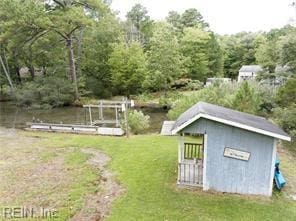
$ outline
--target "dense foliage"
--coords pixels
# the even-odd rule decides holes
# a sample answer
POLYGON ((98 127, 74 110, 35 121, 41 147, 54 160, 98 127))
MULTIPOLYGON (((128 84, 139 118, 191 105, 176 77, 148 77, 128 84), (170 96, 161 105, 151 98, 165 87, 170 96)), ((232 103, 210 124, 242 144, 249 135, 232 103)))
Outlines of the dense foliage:
MULTIPOLYGON (((271 117, 296 139, 296 55, 296 28, 288 25, 284 27, 266 32, 244 32, 222 36, 214 33, 197 8, 190 8, 181 13, 174 11, 169 12, 164 22, 152 20, 147 9, 142 4, 135 4, 127 14, 125 19, 120 19, 110 7, 111 1, 101 0, 58 0, 50 1, 28 0, 0 0, 0 100, 15 99, 19 105, 37 108, 50 108, 78 103, 81 97, 107 98, 118 95, 144 97, 150 97, 152 92, 157 95, 157 102, 166 107, 172 107, 168 114, 170 119, 175 119, 184 111, 199 101, 203 101, 224 106, 248 113, 271 117), (241 66, 254 64, 262 65, 263 69, 257 76, 256 82, 232 83, 226 84, 219 82, 204 88, 205 79, 212 77, 226 77, 236 81, 241 66), (280 87, 271 86, 269 82, 277 82, 280 87)), ((129 125, 133 133, 140 133, 149 126, 149 118, 139 111, 129 112, 129 125)))
POLYGON ((2 0, 0 4, 0 55, 4 62, 0 69, 1 74, 5 70, 12 80, 11 84, 5 75, 0 75, 0 86, 5 85, 22 89, 22 84, 29 81, 34 81, 35 76, 45 76, 49 74, 55 78, 66 77, 73 86, 75 99, 85 95, 93 95, 99 97, 106 97, 119 94, 136 94, 145 91, 168 91, 174 81, 185 76, 204 81, 207 76, 222 74, 222 51, 218 43, 216 35, 209 30, 209 26, 197 9, 188 9, 181 15, 175 12, 170 12, 166 22, 156 22, 151 19, 148 10, 143 6, 137 3, 127 14, 126 21, 119 20, 111 9, 108 1, 96 0, 62 1, 58 0, 45 2, 30 0, 2 0))
POLYGON ((274 115, 273 115, 276 120, 285 130, 291 134, 294 139, 295 142, 296 140, 296 79, 294 78, 286 82, 286 84, 281 87, 278 91, 276 98, 277 104, 278 102, 278 107, 274 109, 274 115))
POLYGON ((240 84, 236 83, 217 83, 205 88, 195 92, 191 92, 191 93, 176 100, 173 104, 173 108, 170 110, 168 115, 170 119, 174 120, 183 112, 198 102, 202 101, 226 107, 245 112, 253 114, 263 115, 264 116, 270 113, 271 109, 275 107, 275 91, 265 86, 260 85, 254 82, 250 83, 244 82, 240 84))
POLYGON ((167 90, 170 88, 170 84, 175 80, 181 75, 182 61, 182 57, 179 50, 179 46, 177 38, 173 34, 173 30, 171 26, 165 23, 159 23, 155 28, 153 37, 151 38, 150 45, 150 49, 148 53, 149 70, 150 71, 144 83, 144 85, 147 89, 159 91, 160 90, 167 90))
POLYGON ((142 48, 139 43, 134 42, 129 45, 123 43, 119 43, 114 45, 113 51, 110 56, 109 63, 111 74, 111 83, 115 86, 118 93, 124 95, 129 95, 132 93, 137 93, 141 92, 142 86, 142 82, 144 81, 147 70, 146 58, 142 48))
POLYGON ((16 92, 16 99, 18 104, 22 106, 32 106, 36 108, 47 108, 63 106, 73 104, 75 96, 73 86, 67 79, 63 78, 58 78, 50 76, 48 77, 37 77, 32 81, 24 83, 16 92))

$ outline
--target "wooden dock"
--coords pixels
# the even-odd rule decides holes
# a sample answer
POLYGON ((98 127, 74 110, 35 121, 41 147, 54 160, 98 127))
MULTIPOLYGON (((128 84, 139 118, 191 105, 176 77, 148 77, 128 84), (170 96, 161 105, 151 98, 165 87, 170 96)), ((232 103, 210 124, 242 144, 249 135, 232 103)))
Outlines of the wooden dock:
POLYGON ((80 125, 60 124, 40 123, 27 123, 28 128, 26 129, 30 130, 39 131, 60 132, 68 133, 85 134, 101 135, 114 136, 122 136, 124 135, 124 131, 120 128, 114 128, 104 127, 85 125, 80 125))

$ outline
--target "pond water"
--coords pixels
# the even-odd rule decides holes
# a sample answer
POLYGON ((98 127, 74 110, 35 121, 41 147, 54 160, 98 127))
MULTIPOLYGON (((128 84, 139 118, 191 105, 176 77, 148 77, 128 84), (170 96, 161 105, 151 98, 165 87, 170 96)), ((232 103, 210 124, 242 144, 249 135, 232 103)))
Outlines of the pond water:
MULTIPOLYGON (((34 121, 38 122, 53 123, 76 124, 89 124, 89 117, 88 112, 85 108, 75 107, 68 107, 56 108, 48 110, 38 110, 26 109, 18 107, 11 102, 0 102, 0 127, 13 128, 22 128, 26 127, 26 123, 34 121)), ((167 113, 164 109, 150 108, 142 108, 138 110, 140 110, 145 114, 150 116, 150 127, 147 131, 147 133, 159 133, 161 129, 162 122, 167 119, 166 115, 167 113)), ((110 110, 106 109, 108 110, 104 110, 104 115, 105 119, 115 119, 115 111, 110 110)), ((92 112, 93 119, 98 119, 99 113, 99 109, 93 109, 92 112)))

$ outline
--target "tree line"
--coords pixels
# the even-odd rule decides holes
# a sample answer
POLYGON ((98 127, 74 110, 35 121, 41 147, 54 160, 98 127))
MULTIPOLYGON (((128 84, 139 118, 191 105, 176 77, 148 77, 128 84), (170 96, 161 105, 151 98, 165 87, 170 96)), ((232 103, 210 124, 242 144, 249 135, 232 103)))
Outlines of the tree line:
POLYGON ((28 106, 37 101, 54 106, 64 105, 77 100, 82 96, 109 97, 115 95, 127 95, 159 91, 168 92, 179 79, 188 79, 193 82, 203 82, 209 77, 227 77, 235 79, 241 66, 251 64, 261 64, 264 68, 263 78, 274 77, 276 66, 288 67, 285 72, 296 73, 296 29, 290 26, 265 32, 252 33, 244 32, 233 35, 226 35, 222 36, 214 33, 199 11, 193 8, 185 10, 182 14, 171 10, 164 21, 155 21, 150 18, 148 10, 140 4, 136 4, 127 14, 125 20, 118 19, 116 13, 110 9, 111 0, 1 0, 0 5, 0 84, 2 93, 4 88, 10 85, 15 90, 16 98, 28 106))

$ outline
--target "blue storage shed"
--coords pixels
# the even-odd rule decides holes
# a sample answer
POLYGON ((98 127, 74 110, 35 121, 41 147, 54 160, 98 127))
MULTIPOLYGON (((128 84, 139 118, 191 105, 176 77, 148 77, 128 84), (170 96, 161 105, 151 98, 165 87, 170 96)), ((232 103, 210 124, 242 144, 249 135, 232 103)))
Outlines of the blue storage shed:
POLYGON ((284 131, 264 118, 244 113, 219 106, 202 102, 199 102, 181 115, 175 123, 172 130, 172 134, 179 134, 178 181, 179 185, 199 186, 206 190, 213 190, 223 192, 246 194, 264 195, 271 196, 272 192, 276 157, 276 148, 278 140, 283 140, 290 141, 291 139, 284 131), (193 136, 203 137, 197 142, 191 142, 195 139, 186 139, 193 136))

